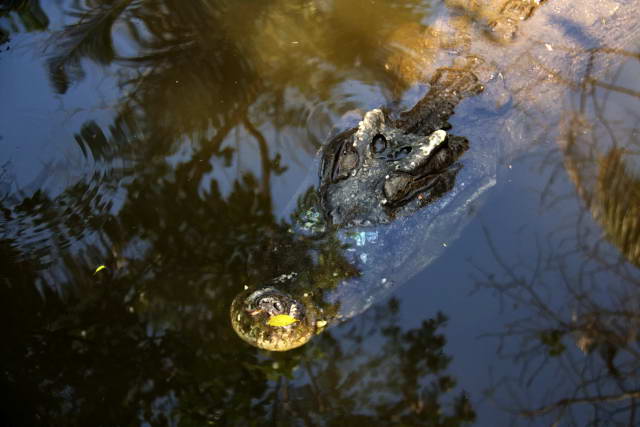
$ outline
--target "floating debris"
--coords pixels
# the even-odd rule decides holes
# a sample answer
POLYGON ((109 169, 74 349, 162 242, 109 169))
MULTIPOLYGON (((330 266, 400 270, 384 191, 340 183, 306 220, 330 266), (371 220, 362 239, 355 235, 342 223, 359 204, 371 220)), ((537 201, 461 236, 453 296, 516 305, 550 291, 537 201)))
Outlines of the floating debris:
POLYGON ((299 321, 299 320, 289 315, 285 314, 281 314, 270 317, 268 321, 267 320, 267 325, 277 327, 283 327, 288 326, 294 323, 299 321))
POLYGON ((106 267, 105 265, 102 265, 98 266, 95 270, 93 274, 94 274, 94 275, 103 270, 107 268, 106 267))

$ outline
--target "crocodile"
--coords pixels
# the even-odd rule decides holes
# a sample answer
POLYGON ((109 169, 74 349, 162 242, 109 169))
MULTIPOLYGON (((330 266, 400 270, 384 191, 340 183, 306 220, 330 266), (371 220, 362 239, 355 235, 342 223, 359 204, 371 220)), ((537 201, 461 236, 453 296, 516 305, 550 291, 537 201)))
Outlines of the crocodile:
POLYGON ((318 167, 319 183, 299 196, 292 226, 293 233, 339 242, 342 254, 355 269, 350 274, 334 273, 336 280, 330 283, 306 271, 287 272, 261 285, 247 287, 234 298, 230 309, 231 325, 241 338, 254 346, 271 351, 284 351, 301 346, 325 328, 356 315, 421 270, 438 256, 472 218, 474 211, 495 182, 497 165, 500 155, 510 154, 516 141, 538 138, 545 127, 527 129, 528 135, 523 136, 525 126, 507 126, 496 117, 506 117, 513 123, 529 123, 540 115, 549 121, 561 112, 557 98, 572 85, 561 81, 562 66, 578 76, 585 68, 593 75, 605 72, 615 60, 594 61, 593 46, 607 46, 606 41, 617 40, 618 46, 627 46, 635 39, 614 26, 617 21, 637 30, 637 24, 626 19, 633 14, 635 1, 603 1, 583 6, 578 14, 570 3, 559 0, 510 0, 488 10, 477 0, 449 1, 452 11, 462 6, 474 22, 462 27, 461 43, 450 66, 438 66, 428 84, 429 90, 410 110, 397 114, 385 108, 369 110, 357 125, 334 136, 320 150, 318 167), (534 28, 554 42, 543 43, 532 37, 524 44, 518 35, 522 20, 536 21, 534 28), (478 98, 486 110, 508 108, 508 113, 472 119, 478 98), (475 42, 468 31, 476 27, 491 36, 480 42, 475 42), (499 135, 504 142, 499 151, 493 139, 482 135, 499 135), (452 121, 454 110, 457 116, 468 114, 464 122, 452 121), (509 80, 503 76, 511 70, 517 78, 509 80), (277 325, 269 320, 279 317, 286 321, 277 325), (569 53, 558 53, 560 41, 569 53), (487 67, 489 57, 498 68, 487 67), (549 11, 539 19, 538 9, 549 11))
MULTIPOLYGON (((287 350, 304 344, 315 332, 317 328, 356 315, 402 280, 402 268, 394 275, 382 273, 393 264, 386 257, 386 251, 395 248, 395 262, 405 261, 413 255, 403 247, 422 228, 422 235, 439 235, 429 231, 442 221, 424 218, 429 206, 437 206, 433 212, 443 211, 453 198, 452 193, 466 192, 464 186, 455 189, 456 178, 465 171, 467 180, 474 176, 477 183, 493 184, 493 173, 480 165, 459 160, 471 146, 466 138, 452 134, 448 120, 461 100, 481 92, 482 86, 469 69, 440 69, 430 82, 430 91, 411 110, 401 113, 395 120, 386 109, 374 109, 366 113, 358 125, 333 137, 321 150, 320 181, 310 205, 302 203, 295 226, 297 233, 311 233, 318 239, 337 239, 350 247, 346 252, 350 263, 359 267, 358 277, 350 277, 334 288, 324 292, 312 291, 315 280, 307 274, 295 272, 284 274, 262 286, 245 290, 233 300, 231 311, 232 325, 241 337, 252 344, 268 350, 287 350), (270 318, 283 314, 289 316, 296 325, 275 327, 266 324, 270 318)), ((473 194, 467 194, 467 200, 473 200, 473 194)))
POLYGON ((473 73, 467 70, 449 68, 439 70, 431 81, 429 93, 409 111, 401 113, 399 119, 393 120, 385 109, 375 109, 367 112, 359 125, 336 136, 323 147, 319 189, 323 211, 329 218, 331 224, 343 227, 364 226, 388 223, 398 216, 408 215, 422 208, 452 188, 461 166, 457 161, 470 146, 466 138, 446 133, 452 127, 447 121, 454 111, 455 107, 463 98, 479 93, 482 87, 473 73))

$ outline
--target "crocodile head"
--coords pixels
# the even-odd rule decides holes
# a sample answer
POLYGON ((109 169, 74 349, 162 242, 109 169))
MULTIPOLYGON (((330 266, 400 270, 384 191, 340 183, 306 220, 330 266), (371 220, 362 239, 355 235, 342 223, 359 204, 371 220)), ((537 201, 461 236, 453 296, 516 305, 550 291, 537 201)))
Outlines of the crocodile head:
POLYGON ((468 148, 468 140, 450 135, 442 128, 425 135, 406 132, 400 122, 392 121, 382 109, 375 109, 368 112, 358 126, 334 137, 324 150, 320 178, 320 193, 324 210, 332 224, 344 227, 387 223, 397 217, 411 214, 437 198, 453 186, 455 177, 461 166, 455 162, 468 148))

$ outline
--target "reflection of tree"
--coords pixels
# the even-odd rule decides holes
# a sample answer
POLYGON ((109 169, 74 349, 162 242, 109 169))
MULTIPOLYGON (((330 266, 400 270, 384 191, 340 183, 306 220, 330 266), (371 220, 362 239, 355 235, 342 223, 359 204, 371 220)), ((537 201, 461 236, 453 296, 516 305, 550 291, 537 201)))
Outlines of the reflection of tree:
POLYGON ((359 80, 378 84, 385 79, 387 72, 383 65, 386 52, 380 45, 402 23, 420 22, 428 10, 428 3, 418 0, 405 0, 377 5, 373 9, 365 0, 319 4, 310 0, 294 4, 277 0, 257 3, 226 1, 212 3, 200 0, 187 3, 173 0, 135 2, 124 0, 93 2, 89 5, 76 5, 73 13, 79 18, 77 23, 68 26, 53 39, 50 62, 53 80, 59 90, 65 92, 70 81, 83 77, 80 60, 84 58, 92 59, 105 65, 114 62, 119 64, 149 67, 145 74, 145 82, 136 77, 136 86, 145 85, 150 89, 157 89, 159 85, 168 90, 155 96, 166 96, 169 102, 179 108, 180 99, 192 99, 185 107, 203 105, 203 98, 212 97, 210 111, 232 110, 232 105, 214 105, 220 101, 219 92, 246 93, 247 77, 255 85, 260 85, 263 93, 275 106, 264 105, 264 110, 284 106, 284 88, 297 90, 310 99, 328 99, 331 89, 356 73, 359 80), (124 25, 127 31, 117 36, 136 49, 134 54, 120 55, 114 50, 114 27, 124 25), (213 83, 218 91, 206 92, 196 90, 213 83), (254 75, 248 75, 242 64, 250 64, 254 75), (350 19, 356 15, 361 19, 350 19))
MULTIPOLYGON (((255 193, 256 181, 247 175, 224 200, 213 185, 205 201, 197 197, 198 185, 188 187, 170 180, 145 190, 130 188, 139 203, 153 205, 155 209, 137 212, 126 204, 118 217, 108 217, 101 226, 100 245, 85 245, 79 252, 65 251, 62 263, 57 262, 47 275, 38 275, 37 266, 30 263, 30 254, 18 254, 13 241, 3 241, 2 313, 6 316, 5 335, 13 344, 3 354, 4 386, 8 393, 32 405, 30 413, 13 415, 48 425, 55 425, 70 417, 82 424, 103 407, 108 407, 112 418, 107 424, 128 424, 137 418, 160 424, 179 417, 204 421, 221 416, 247 422, 258 417, 266 404, 253 404, 250 399, 259 399, 267 385, 264 375, 247 367, 259 364, 256 351, 248 349, 234 334, 228 323, 228 304, 245 282, 269 279, 286 268, 315 268, 303 244, 287 231, 287 225, 274 223, 268 198, 255 193), (280 254, 292 251, 300 254, 292 266, 281 260, 275 263, 274 247, 280 254), (107 264, 107 270, 92 274, 97 264, 107 264), (267 254, 264 258, 247 266, 257 253, 267 254)), ((45 213, 34 208, 32 220, 51 218, 53 207, 45 213)), ((47 200, 44 195, 42 204, 55 207, 61 199, 47 200)), ((21 215, 28 215, 27 203, 21 203, 21 215)), ((86 230, 91 224, 84 223, 77 227, 86 230)))
MULTIPOLYGON (((334 31, 335 10, 313 12, 307 7, 292 10, 293 18, 269 11, 274 2, 253 2, 251 8, 237 6, 240 2, 169 1, 72 1, 72 14, 78 21, 53 34, 47 51, 50 76, 55 90, 62 94, 84 76, 86 60, 115 68, 118 85, 129 95, 118 102, 114 122, 107 128, 88 120, 76 134, 76 142, 86 158, 95 161, 96 172, 53 197, 45 192, 14 194, 2 199, 2 293, 3 333, 12 344, 1 354, 3 392, 16 403, 3 412, 12 424, 96 424, 93 418, 101 414, 103 425, 158 424, 201 424, 222 419, 237 425, 254 423, 270 411, 269 388, 265 371, 272 363, 239 340, 228 324, 229 302, 244 283, 259 283, 286 271, 305 270, 329 288, 354 268, 344 261, 337 242, 308 239, 288 232, 289 224, 277 222, 273 214, 270 179, 287 167, 269 149, 262 120, 267 119, 277 130, 296 122, 302 103, 288 103, 287 91, 298 91, 311 99, 324 96, 343 80, 355 63, 376 64, 376 50, 363 48, 361 57, 324 57, 312 45, 334 31), (219 178, 241 153, 229 145, 229 137, 240 130, 257 143, 261 176, 252 173, 238 174, 225 193, 219 178), (279 25, 279 19, 291 24, 300 13, 314 13, 322 25, 311 26, 307 38, 299 25, 279 25), (314 73, 292 69, 289 51, 314 73), (291 44, 271 43, 292 36, 306 49, 291 49, 291 44), (94 274, 96 266, 103 264, 108 268, 94 274), (243 37, 230 36, 233 31, 243 31, 243 37), (120 53, 123 44, 134 52, 120 53)), ((380 30, 391 26, 383 9, 368 8, 376 18, 367 24, 380 30)), ((364 76, 374 82, 384 69, 369 71, 363 66, 364 76)), ((350 39, 365 46, 377 45, 378 34, 371 39, 350 39)), ((412 340, 395 331, 395 338, 406 348, 412 340)), ((409 374, 428 374, 425 367, 410 372, 411 361, 406 363, 409 374)), ((414 19, 415 7, 402 9, 407 19, 414 19)), ((444 361, 434 369, 442 373, 444 361)))
POLYGON ((448 319, 440 313, 436 318, 423 321, 420 327, 403 332, 398 323, 397 313, 398 309, 397 301, 391 299, 387 306, 379 306, 366 313, 351 324, 343 327, 348 332, 337 342, 331 334, 323 335, 315 346, 311 346, 303 357, 301 365, 308 382, 301 385, 281 378, 275 391, 276 403, 274 417, 280 425, 291 425, 286 420, 302 417, 308 425, 340 423, 369 422, 374 424, 399 423, 406 425, 462 425, 474 421, 475 414, 465 393, 452 394, 456 384, 456 380, 445 372, 452 358, 443 353, 446 340, 438 331, 448 319), (372 342, 376 343, 377 350, 372 349, 372 342))
MULTIPOLYGON (((640 92, 620 86, 614 82, 601 82, 586 76, 580 95, 579 109, 566 121, 562 142, 565 156, 565 166, 581 197, 589 209, 593 217, 603 228, 609 241, 616 246, 629 261, 640 267, 640 178, 637 167, 640 162, 640 143, 637 138, 636 127, 638 116, 637 112, 631 111, 608 113, 611 95, 617 93, 640 99, 640 92), (595 117, 592 124, 584 117, 595 117)), ((640 55, 635 55, 635 59, 640 59, 640 55)))
MULTIPOLYGON (((326 332, 316 345, 271 359, 239 342, 227 320, 229 302, 244 283, 258 283, 285 271, 305 269, 327 287, 336 283, 333 273, 349 271, 337 245, 288 233, 288 224, 276 222, 272 210, 270 179, 285 170, 280 158, 269 153, 263 120, 278 130, 300 123, 303 102, 288 103, 298 93, 306 100, 326 99, 339 84, 355 74, 363 82, 388 84, 377 44, 402 20, 417 22, 423 18, 422 1, 384 2, 373 8, 366 2, 334 2, 336 8, 353 7, 351 12, 313 9, 314 2, 284 6, 280 3, 229 1, 104 1, 72 2, 78 21, 52 37, 49 52, 50 75, 56 91, 63 94, 84 75, 84 59, 115 68, 118 85, 129 94, 117 104, 117 116, 107 129, 88 121, 75 138, 86 157, 99 163, 97 174, 52 198, 43 192, 3 199, 1 300, 6 348, 0 355, 3 368, 0 376, 14 424, 95 424, 96 413, 107 417, 101 424, 202 424, 219 420, 246 425, 268 417, 304 419, 304 415, 348 420, 345 408, 371 422, 379 419, 416 424, 455 424, 475 418, 464 395, 450 396, 455 381, 445 373, 450 359, 442 354, 444 339, 437 331, 445 319, 437 318, 416 329, 401 333, 392 311, 362 316, 356 325, 380 329, 380 351, 364 351, 363 334, 356 329, 339 342, 326 332), (261 177, 248 173, 235 176, 226 195, 219 178, 221 170, 239 160, 240 150, 228 146, 231 134, 246 131, 247 139, 257 142, 261 177), (301 365, 308 372, 308 383, 279 381, 279 390, 271 390, 267 378, 278 378, 301 365), (392 373, 383 379, 366 376, 375 369, 392 373), (352 47, 344 48, 339 34, 347 34, 352 47), (294 392, 310 398, 292 403, 294 392), (380 395, 370 395, 373 385, 383 389, 380 395), (106 264, 108 269, 92 274, 98 264, 106 264), (134 53, 118 51, 124 45, 134 53)), ((565 319, 564 330, 547 323, 535 337, 561 355, 568 353, 554 343, 574 332, 579 322, 590 325, 598 318, 585 308, 576 319, 565 319)), ((611 372, 629 373, 619 361, 630 345, 610 356, 612 344, 592 338, 594 326, 582 327, 584 348, 596 348, 611 372)), ((616 326, 616 319, 596 322, 616 326)), ((337 113, 346 106, 330 105, 337 113)))
MULTIPOLYGON (((272 212, 269 177, 283 170, 261 149, 264 186, 249 172, 235 181, 229 195, 223 195, 215 178, 204 188, 202 177, 212 169, 211 159, 230 161, 230 152, 220 146, 230 126, 220 128, 192 158, 173 168, 163 161, 151 161, 134 169, 139 150, 159 150, 160 146, 139 147, 130 143, 131 136, 144 134, 144 124, 122 115, 107 132, 90 121, 75 138, 84 153, 105 164, 121 159, 123 165, 96 175, 90 183, 79 182, 54 198, 41 191, 22 197, 16 193, 2 199, 2 236, 16 236, 3 242, 2 288, 5 335, 13 344, 2 356, 4 392, 21 403, 6 412, 15 424, 57 425, 71 419, 86 425, 103 408, 109 408, 104 425, 132 424, 139 420, 164 425, 179 420, 199 424, 225 416, 243 425, 259 418, 267 403, 255 403, 267 389, 266 377, 250 367, 258 364, 257 351, 247 348, 235 335, 228 323, 229 302, 244 283, 259 282, 291 269, 323 270, 315 266, 306 245, 289 232, 287 224, 277 224, 272 212), (119 209, 112 208, 119 179, 126 183, 126 199, 119 209), (108 268, 92 276, 93 269, 103 263, 108 268), (41 262, 47 262, 48 271, 40 274, 41 262), (294 260, 281 256, 289 252, 298 254, 294 260)), ((253 136, 264 144, 265 138, 241 114, 235 119, 249 127, 253 136)), ((339 254, 324 257, 340 260, 339 254)), ((320 253, 335 249, 320 247, 320 253)))
MULTIPOLYGON (((316 418, 321 425, 331 420, 360 419, 402 421, 413 425, 458 424, 473 421, 474 413, 464 394, 454 395, 455 380, 445 372, 451 359, 443 354, 445 339, 438 331, 447 319, 442 315, 404 333, 398 324, 397 302, 375 310, 344 327, 345 339, 336 340, 328 331, 306 349, 264 357, 241 342, 228 325, 228 304, 245 264, 239 256, 224 260, 216 252, 248 249, 242 244, 267 244, 249 230, 235 227, 235 233, 221 234, 201 223, 210 239, 192 241, 192 248, 177 240, 198 238, 192 233, 166 235, 164 243, 174 247, 175 251, 107 261, 108 269, 93 275, 94 265, 105 258, 98 248, 88 246, 80 255, 64 257, 65 271, 45 278, 35 275, 36 267, 16 254, 11 241, 2 241, 1 249, 12 275, 0 282, 3 336, 11 343, 0 356, 3 372, 0 377, 8 405, 3 412, 8 425, 90 424, 99 413, 104 425, 132 424, 146 421, 155 425, 196 424, 218 421, 239 425, 277 419, 282 426, 316 418), (299 367, 306 373, 293 382, 283 379, 299 367), (377 352, 364 346, 371 341, 380 342, 377 352), (266 380, 277 380, 273 388, 266 380)), ((252 212, 265 240, 278 239, 278 233, 256 208, 252 212)), ((110 239, 127 229, 126 224, 112 224, 107 234, 110 239)), ((270 277, 273 273, 254 266, 254 274, 270 277)), ((241 203, 243 190, 240 186, 231 198, 241 203)), ((222 231, 233 224, 217 224, 222 231)), ((268 271, 273 264, 264 263, 268 271)))
POLYGON ((49 22, 48 18, 41 8, 39 0, 4 0, 0 6, 0 45, 8 41, 11 33, 20 31, 22 29, 29 32, 34 31, 42 31, 48 26, 49 22))
MULTIPOLYGON (((104 163, 122 157, 123 166, 96 177, 89 184, 80 182, 53 198, 42 192, 20 198, 16 193, 1 200, 5 222, 0 223, 2 235, 16 238, 3 241, 2 302, 11 349, 3 353, 3 387, 12 398, 29 403, 26 413, 10 412, 15 423, 55 425, 70 417, 82 425, 103 407, 114 407, 106 424, 128 424, 139 419, 161 424, 180 418, 202 423, 223 416, 243 424, 259 418, 266 403, 256 404, 268 385, 262 373, 249 367, 259 364, 255 350, 250 350, 235 336, 228 323, 229 302, 244 283, 256 283, 298 268, 326 275, 325 267, 336 272, 342 258, 335 247, 312 249, 335 261, 336 265, 315 266, 307 244, 288 232, 289 225, 277 223, 272 212, 269 177, 283 170, 262 149, 263 185, 250 173, 235 181, 230 194, 223 196, 215 178, 204 189, 202 177, 213 168, 209 162, 213 157, 229 162, 229 151, 220 147, 229 127, 219 129, 192 159, 171 168, 164 162, 151 162, 143 168, 129 169, 139 150, 129 143, 129 135, 138 133, 137 123, 120 119, 105 133, 94 123, 86 123, 76 139, 82 151, 104 163), (112 208, 113 195, 118 189, 112 178, 127 182, 127 198, 115 214, 112 208), (40 263, 48 261, 49 272, 39 275, 40 263), (96 275, 90 274, 99 263, 108 267, 96 275), (287 258, 286 253, 297 253, 296 258, 287 258)), ((263 146, 266 138, 241 115, 238 119, 263 146)))
MULTIPOLYGON (((640 303, 637 290, 640 278, 637 271, 624 264, 612 264, 593 255, 601 242, 590 242, 564 252, 556 251, 543 252, 539 245, 539 255, 532 265, 526 262, 518 264, 504 260, 492 245, 492 251, 501 267, 502 273, 486 272, 477 285, 499 292, 500 296, 524 313, 516 320, 507 325, 505 332, 497 334, 501 340, 502 354, 522 364, 522 376, 510 386, 522 392, 531 386, 544 387, 545 398, 535 407, 533 396, 524 397, 520 408, 516 408, 521 415, 535 417, 551 414, 558 420, 564 417, 573 425, 584 425, 585 413, 590 413, 580 404, 587 404, 591 407, 592 421, 604 423, 621 422, 626 419, 629 425, 634 425, 635 413, 640 390, 637 385, 640 368, 640 355, 637 335, 640 328, 640 303)), ((562 236, 547 243, 549 247, 557 246, 568 236, 562 236)), ((510 380, 499 385, 504 390, 510 380)))
MULTIPOLYGON (((279 241, 282 228, 272 218, 270 178, 286 170, 279 155, 271 156, 261 121, 266 116, 277 129, 290 124, 299 107, 288 105, 284 92, 297 90, 312 99, 332 89, 344 79, 336 69, 353 69, 356 63, 376 64, 374 49, 363 49, 360 57, 343 56, 342 50, 315 47, 322 39, 339 45, 333 25, 337 22, 348 29, 355 23, 339 19, 346 12, 329 7, 317 11, 310 2, 292 8, 276 2, 263 2, 250 8, 233 2, 162 2, 118 0, 120 1, 72 2, 71 13, 78 21, 53 34, 47 51, 51 79, 57 92, 64 93, 84 76, 83 60, 89 59, 104 66, 118 64, 118 85, 129 94, 117 105, 117 116, 107 130, 92 122, 86 122, 75 138, 85 157, 94 160, 102 170, 52 200, 41 192, 23 198, 6 209, 12 214, 7 230, 34 229, 40 248, 53 250, 55 246, 41 243, 52 234, 65 250, 83 239, 100 238, 99 249, 120 262, 133 256, 145 259, 150 253, 170 259, 180 271, 180 262, 198 260, 180 245, 223 246, 225 250, 211 251, 209 260, 229 259, 248 265, 248 274, 237 268, 240 279, 262 279, 268 264, 282 270, 312 266, 282 259, 283 248, 291 246, 292 236, 279 241), (229 147, 229 137, 240 130, 257 143, 261 175, 260 184, 253 174, 235 177, 230 195, 223 198, 218 179, 228 166, 239 161, 240 149, 229 147), (319 75, 291 72, 289 51, 319 75), (303 16, 318 22, 306 36, 296 19, 303 16), (280 42, 286 38, 305 36, 300 50, 280 42), (255 224, 254 211, 269 222, 266 231, 255 224), (134 52, 124 55, 116 48, 125 44, 134 52), (285 69, 299 80, 282 79, 285 69), (262 264, 252 277, 258 253, 262 264), (308 86, 306 79, 318 80, 320 85, 308 86), (246 226, 252 228, 250 237, 241 232, 246 226), (265 251, 265 247, 275 247, 280 252, 265 251), (337 57, 329 57, 326 52, 338 52, 337 57), (66 209, 56 211, 56 205, 63 205, 66 209), (198 219, 190 220, 187 210, 198 219)), ((400 6, 393 4, 372 11, 370 24, 387 33, 393 26, 384 10, 400 6)), ((420 20, 420 2, 405 1, 393 19, 420 20)), ((365 46, 377 45, 379 36, 363 30, 354 41, 365 46)), ((324 270, 322 283, 329 288, 335 281, 328 268, 315 268, 318 275, 324 270)), ((20 241, 24 254, 39 246, 20 241)), ((366 75, 370 81, 376 81, 376 70, 366 75)), ((338 264, 340 256, 325 257, 338 264)))
POLYGON ((565 168, 576 188, 579 199, 589 210, 583 213, 570 210, 563 226, 544 239, 532 239, 532 255, 519 256, 517 261, 506 257, 493 243, 493 239, 487 234, 489 245, 499 267, 499 273, 483 270, 477 286, 498 292, 501 297, 518 308, 519 318, 507 325, 505 331, 496 334, 501 340, 502 354, 513 358, 522 365, 522 376, 498 384, 495 391, 507 389, 524 393, 529 388, 544 389, 545 399, 523 397, 516 413, 529 417, 551 417, 548 422, 576 425, 636 425, 639 388, 640 357, 638 334, 640 330, 640 272, 637 268, 638 237, 640 232, 638 221, 638 188, 637 164, 636 108, 622 108, 621 97, 634 96, 633 91, 619 89, 615 83, 601 83, 587 75, 582 83, 574 86, 579 89, 576 111, 568 112, 560 143, 562 163, 554 163, 549 155, 544 156, 544 168, 552 169, 549 182, 543 187, 541 199, 547 212, 565 212, 567 200, 575 199, 575 194, 566 195, 566 188, 558 187, 557 173, 565 168))

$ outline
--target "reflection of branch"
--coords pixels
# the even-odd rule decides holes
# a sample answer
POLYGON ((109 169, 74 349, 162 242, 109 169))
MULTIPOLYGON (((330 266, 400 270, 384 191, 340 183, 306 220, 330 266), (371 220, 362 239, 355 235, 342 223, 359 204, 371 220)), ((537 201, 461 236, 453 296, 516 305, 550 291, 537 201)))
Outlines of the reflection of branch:
POLYGON ((608 84, 597 80, 593 78, 587 78, 585 82, 603 88, 607 90, 621 93, 640 98, 640 91, 636 91, 623 87, 608 84))
POLYGON ((564 408, 570 405, 584 403, 590 403, 613 402, 631 399, 640 398, 640 391, 632 391, 614 395, 594 396, 582 398, 570 398, 562 399, 552 404, 533 410, 526 410, 521 412, 522 415, 531 416, 543 415, 557 409, 564 408))
MULTIPOLYGON (((565 77, 558 71, 550 68, 533 56, 530 56, 532 62, 538 67, 544 71, 547 76, 553 76, 554 80, 575 90, 582 88, 590 84, 596 86, 609 90, 640 98, 640 91, 636 91, 626 88, 602 82, 590 76, 590 66, 586 75, 582 78, 580 82, 574 82, 569 78, 565 77)), ((633 54, 622 51, 618 52, 612 49, 608 53, 613 53, 638 59, 640 60, 640 54, 633 54)), ((596 49, 590 49, 585 52, 580 52, 586 54, 587 52, 590 56, 589 66, 591 64, 595 53, 600 52, 596 49)))
POLYGON ((260 132, 249 120, 245 115, 243 123, 248 132, 257 140, 260 152, 262 167, 262 194, 269 194, 270 188, 271 163, 269 159, 269 155, 268 144, 264 136, 260 132))
MULTIPOLYGON (((565 322, 552 310, 543 302, 541 298, 535 290, 533 284, 538 277, 540 272, 541 262, 541 257, 537 257, 535 270, 530 281, 518 276, 514 270, 506 263, 500 255, 491 238, 486 227, 483 226, 483 231, 487 241, 487 243, 494 258, 506 274, 511 278, 512 282, 501 288, 500 290, 506 293, 511 288, 516 289, 519 287, 523 287, 535 303, 537 307, 541 308, 550 318, 556 321, 560 324, 565 325, 565 322)), ((527 301, 524 300, 520 302, 526 303, 527 301)), ((536 246, 538 246, 537 239, 536 241, 536 246)))
POLYGON ((309 378, 311 387, 312 387, 313 393, 316 399, 318 408, 320 412, 324 412, 324 406, 321 392, 311 366, 307 359, 304 363, 305 370, 309 378))
POLYGON ((66 92, 73 79, 79 80, 85 76, 80 63, 85 57, 104 65, 110 64, 114 60, 115 54, 111 33, 115 22, 129 5, 132 0, 122 0, 110 6, 103 5, 98 6, 86 12, 78 22, 68 26, 63 30, 54 35, 55 53, 48 61, 50 78, 57 92, 62 93, 66 92))
POLYGON ((211 139, 201 146, 201 150, 194 154, 191 160, 186 166, 187 170, 192 170, 194 175, 190 178, 196 183, 199 183, 205 173, 208 172, 210 165, 210 161, 216 152, 219 152, 223 142, 229 133, 237 124, 239 117, 242 113, 242 111, 235 113, 222 125, 218 128, 216 133, 211 139))
MULTIPOLYGON (((640 53, 633 52, 622 49, 605 47, 599 47, 586 49, 584 50, 572 48, 568 48, 560 45, 554 45, 553 48, 555 50, 566 52, 573 54, 581 54, 588 53, 593 54, 597 53, 608 54, 612 54, 636 59, 640 60, 640 53)), ((548 42, 538 39, 532 39, 532 43, 533 42, 537 43, 542 46, 548 42)))

